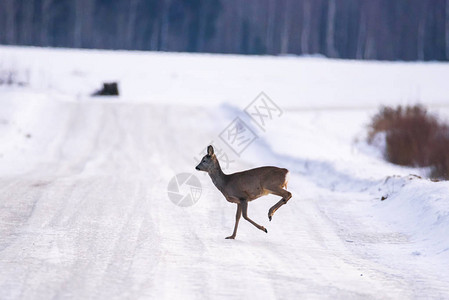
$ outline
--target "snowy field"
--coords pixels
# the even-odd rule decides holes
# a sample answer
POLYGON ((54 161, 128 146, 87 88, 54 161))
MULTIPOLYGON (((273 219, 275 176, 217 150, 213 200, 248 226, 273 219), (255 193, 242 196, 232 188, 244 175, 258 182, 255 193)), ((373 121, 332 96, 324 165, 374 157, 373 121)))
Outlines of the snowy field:
POLYGON ((427 170, 398 167, 383 161, 379 150, 365 144, 366 126, 380 104, 425 104, 444 119, 449 117, 449 63, 403 63, 343 61, 314 57, 247 57, 241 56, 22 48, 1 46, 0 51, 0 72, 15 72, 17 81, 27 86, 0 86, 0 299, 212 299, 449 299, 449 182, 430 182, 408 174, 425 175, 427 170), (206 174, 195 171, 195 158, 212 140, 232 161, 224 171, 228 173, 263 165, 283 166, 290 170, 289 189, 294 197, 274 215, 272 222, 268 222, 267 211, 279 198, 267 196, 250 203, 248 213, 251 218, 268 229, 267 235, 241 219, 236 240, 224 240, 232 233, 236 206, 225 201, 206 174), (199 201, 191 207, 179 207, 169 200, 166 187, 174 175, 184 172, 193 173, 201 181, 202 191, 199 201), (218 136, 236 117, 240 117, 259 137, 238 157, 218 136), (269 121, 263 132, 243 111, 262 90, 284 111, 282 115, 269 121), (108 81, 118 81, 121 96, 108 98, 88 96, 108 81))

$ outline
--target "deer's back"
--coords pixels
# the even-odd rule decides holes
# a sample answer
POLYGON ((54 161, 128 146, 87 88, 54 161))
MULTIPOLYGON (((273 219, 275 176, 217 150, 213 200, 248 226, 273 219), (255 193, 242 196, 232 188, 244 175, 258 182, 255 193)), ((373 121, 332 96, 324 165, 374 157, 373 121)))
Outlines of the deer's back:
POLYGON ((226 191, 225 191, 229 196, 240 199, 245 199, 249 201, 253 200, 261 196, 268 194, 268 190, 272 190, 278 188, 283 188, 287 182, 287 175, 289 171, 287 169, 269 166, 266 166, 235 173, 228 175, 228 179, 226 191))

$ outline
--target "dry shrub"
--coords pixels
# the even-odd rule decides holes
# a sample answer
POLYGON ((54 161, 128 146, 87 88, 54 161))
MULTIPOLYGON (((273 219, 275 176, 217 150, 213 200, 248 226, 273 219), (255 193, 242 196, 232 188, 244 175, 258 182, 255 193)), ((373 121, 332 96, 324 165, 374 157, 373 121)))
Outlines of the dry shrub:
POLYGON ((380 112, 373 117, 368 137, 368 142, 372 142, 375 136, 379 133, 384 132, 386 141, 385 157, 389 161, 396 164, 407 166, 418 166, 423 167, 428 166, 432 166, 432 176, 449 179, 449 127, 439 121, 437 117, 428 113, 425 107, 418 105, 405 107, 399 106, 397 108, 385 107, 380 108, 380 112))
POLYGON ((449 179, 449 136, 447 126, 446 127, 446 132, 444 136, 440 138, 435 140, 432 147, 433 149, 432 155, 430 159, 430 163, 433 167, 432 173, 431 175, 435 178, 440 178, 449 179))

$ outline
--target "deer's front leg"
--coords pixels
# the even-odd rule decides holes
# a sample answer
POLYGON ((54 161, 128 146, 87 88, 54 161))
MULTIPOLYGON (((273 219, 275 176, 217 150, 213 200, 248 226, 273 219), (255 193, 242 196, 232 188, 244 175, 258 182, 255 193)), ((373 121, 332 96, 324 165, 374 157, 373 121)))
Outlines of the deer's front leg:
POLYGON ((226 239, 234 239, 236 235, 239 222, 240 218, 242 214, 242 209, 241 204, 237 204, 237 208, 235 220, 235 224, 233 234, 230 236, 226 237, 226 239))
POLYGON ((248 221, 256 227, 261 230, 267 233, 267 229, 264 227, 258 224, 249 218, 247 214, 248 201, 246 200, 245 200, 241 202, 243 218, 248 221))

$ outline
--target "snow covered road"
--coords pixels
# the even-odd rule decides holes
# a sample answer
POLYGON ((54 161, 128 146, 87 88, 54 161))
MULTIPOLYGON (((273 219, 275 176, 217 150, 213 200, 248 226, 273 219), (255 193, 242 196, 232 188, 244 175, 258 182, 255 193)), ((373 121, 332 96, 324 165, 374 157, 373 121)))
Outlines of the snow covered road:
MULTIPOLYGON (((43 153, 42 159, 23 166, 22 175, 2 176, 0 194, 0 287, 2 299, 99 298, 209 298, 213 297, 252 298, 397 298, 411 298, 428 295, 438 296, 449 295, 448 286, 423 273, 420 283, 409 279, 418 275, 391 268, 354 250, 352 243, 342 238, 340 228, 322 211, 337 206, 328 203, 344 200, 345 195, 321 188, 301 174, 293 174, 289 187, 295 197, 278 212, 270 224, 265 215, 275 198, 266 197, 250 204, 249 213, 255 220, 267 226, 269 233, 265 235, 242 220, 236 241, 223 239, 232 231, 235 207, 224 200, 212 186, 208 177, 197 174, 204 186, 203 195, 197 204, 189 208, 176 207, 166 196, 167 181, 179 171, 194 172, 193 154, 198 153, 198 147, 215 135, 215 129, 227 124, 211 109, 97 101, 91 102, 63 102, 50 100, 36 106, 34 118, 28 118, 25 130, 32 136, 22 142, 17 150, 26 156, 28 151, 43 153), (45 118, 52 116, 52 132, 45 125, 45 118), (34 141, 44 137, 52 142, 47 144, 34 141)), ((6 100, 2 100, 3 107, 17 105, 6 100)), ((10 124, 12 132, 18 124, 12 119, 10 124)), ((11 159, 21 160, 21 156, 10 153, 11 159)), ((13 116, 20 119, 22 112, 16 111, 13 116)), ((352 233, 349 227, 344 234, 352 233)), ((365 228, 365 235, 372 229, 365 228)))

